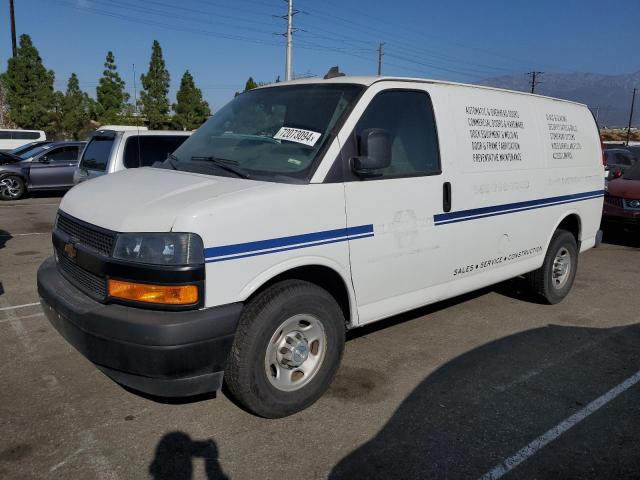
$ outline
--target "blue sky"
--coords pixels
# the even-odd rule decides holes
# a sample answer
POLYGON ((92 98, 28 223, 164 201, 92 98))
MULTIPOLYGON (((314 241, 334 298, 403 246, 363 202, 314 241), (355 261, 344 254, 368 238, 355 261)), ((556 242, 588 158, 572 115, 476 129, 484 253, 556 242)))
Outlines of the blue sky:
MULTIPOLYGON (((294 25, 302 30, 294 34, 293 73, 323 75, 329 67, 336 65, 349 74, 375 74, 377 66, 376 44, 384 41, 383 74, 416 76, 468 82, 505 74, 524 74, 532 69, 550 72, 570 72, 579 71, 616 74, 640 70, 638 24, 640 0, 599 1, 583 0, 491 1, 367 0, 294 0, 294 7, 302 11, 295 16, 294 25)), ((182 74, 188 68, 213 108, 218 109, 232 97, 250 75, 258 81, 272 81, 279 75, 284 78, 284 38, 273 33, 285 31, 284 20, 273 16, 285 14, 286 4, 283 0, 70 0, 15 0, 17 32, 30 34, 47 67, 56 71, 56 89, 64 90, 70 72, 76 72, 84 89, 94 96, 107 50, 113 50, 121 74, 132 92, 134 63, 139 89, 139 75, 147 69, 153 39, 160 41, 171 78, 173 99, 182 74)), ((4 70, 11 51, 7 0, 0 3, 0 70, 4 70)))

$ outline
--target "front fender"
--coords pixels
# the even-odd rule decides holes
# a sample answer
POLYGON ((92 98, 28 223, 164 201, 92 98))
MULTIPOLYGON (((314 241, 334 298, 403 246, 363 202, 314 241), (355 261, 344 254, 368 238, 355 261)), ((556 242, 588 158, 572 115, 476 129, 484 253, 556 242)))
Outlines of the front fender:
POLYGON ((354 289, 351 281, 350 272, 338 263, 326 257, 320 256, 304 256, 286 260, 270 267, 254 277, 253 279, 242 288, 238 295, 240 301, 245 301, 264 285, 274 278, 280 275, 299 267, 320 266, 329 268, 338 274, 343 281, 348 293, 351 318, 347 319, 350 326, 354 326, 358 324, 358 315, 354 289))

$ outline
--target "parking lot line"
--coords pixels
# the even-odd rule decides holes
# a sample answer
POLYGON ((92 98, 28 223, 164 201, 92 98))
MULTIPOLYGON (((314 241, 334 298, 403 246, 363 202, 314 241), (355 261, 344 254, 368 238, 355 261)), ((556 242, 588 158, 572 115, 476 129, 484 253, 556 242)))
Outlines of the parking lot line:
POLYGON ((50 232, 32 232, 31 233, 27 233, 7 234, 0 234, 0 237, 12 237, 21 236, 40 235, 49 235, 52 233, 50 232))
POLYGON ((480 480, 497 480, 506 474, 533 455, 548 444, 592 414, 640 381, 640 370, 633 375, 590 403, 585 407, 561 422, 552 428, 507 459, 503 461, 481 477, 480 480))
POLYGON ((31 303, 14 306, 8 306, 2 307, 1 306, 0 311, 5 311, 23 308, 39 305, 41 303, 39 302, 33 302, 35 303, 31 303))

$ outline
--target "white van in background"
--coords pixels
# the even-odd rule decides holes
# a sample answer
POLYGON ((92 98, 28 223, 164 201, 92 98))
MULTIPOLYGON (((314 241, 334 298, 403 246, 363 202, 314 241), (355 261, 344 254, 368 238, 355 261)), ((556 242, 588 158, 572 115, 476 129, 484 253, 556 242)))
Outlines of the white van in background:
POLYGON ((74 184, 109 173, 113 173, 125 169, 149 166, 158 161, 163 161, 191 135, 193 131, 155 131, 149 130, 145 127, 125 126, 105 126, 91 134, 86 147, 81 156, 80 162, 74 174, 74 184))
MULTIPOLYGON (((280 83, 244 92, 218 111, 162 164, 109 175, 75 187, 62 200, 53 232, 55 256, 43 262, 38 273, 38 287, 46 317, 71 344, 117 382, 153 395, 188 396, 219 389, 224 379, 229 391, 246 409, 265 417, 283 417, 313 404, 329 386, 342 356, 346 330, 525 274, 534 293, 553 305, 570 293, 581 253, 599 244, 604 185, 601 147, 597 125, 586 105, 518 92, 437 81, 403 78, 342 76, 325 80, 311 79, 280 83)), ((113 141, 117 134, 98 136, 93 141, 113 141)))
POLYGON ((28 143, 46 140, 46 135, 44 131, 38 130, 5 129, 0 129, 0 151, 7 151, 12 150, 28 143))

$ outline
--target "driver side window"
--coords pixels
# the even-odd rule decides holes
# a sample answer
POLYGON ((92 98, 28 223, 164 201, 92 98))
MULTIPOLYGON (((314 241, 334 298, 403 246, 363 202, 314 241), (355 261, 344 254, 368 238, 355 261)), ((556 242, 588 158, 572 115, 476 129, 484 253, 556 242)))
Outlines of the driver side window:
POLYGON ((360 136, 364 130, 372 128, 380 128, 385 130, 389 133, 391 141, 391 162, 390 166, 379 171, 375 178, 390 178, 408 176, 440 174, 440 164, 438 144, 432 104, 429 96, 426 92, 414 91, 390 90, 378 94, 371 102, 358 122, 355 131, 359 141, 360 136))

